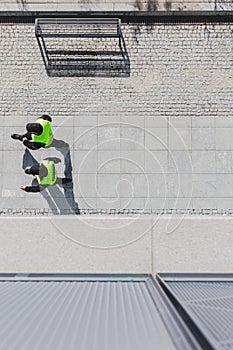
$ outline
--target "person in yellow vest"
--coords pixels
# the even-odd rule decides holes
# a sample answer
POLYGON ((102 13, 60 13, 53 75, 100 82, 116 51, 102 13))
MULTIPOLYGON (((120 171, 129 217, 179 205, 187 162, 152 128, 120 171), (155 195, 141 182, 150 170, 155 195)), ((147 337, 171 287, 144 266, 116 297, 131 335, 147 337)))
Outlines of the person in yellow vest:
POLYGON ((52 120, 53 119, 49 116, 47 115, 43 115, 37 119, 35 123, 28 123, 26 126, 27 131, 26 133, 22 135, 18 134, 13 134, 12 133, 11 138, 21 141, 22 141, 25 146, 30 149, 35 150, 48 147, 52 144, 53 140, 53 135, 50 124, 51 124, 52 120))
MULTIPOLYGON (((66 184, 70 182, 72 182, 72 178, 59 178, 55 169, 55 162, 54 160, 50 160, 49 158, 43 160, 39 163, 25 169, 25 173, 33 175, 37 181, 36 180, 36 185, 28 186, 21 186, 20 189, 25 191, 28 192, 39 192, 43 190, 48 186, 51 186, 57 184, 66 184)), ((56 162, 60 162, 60 160, 57 160, 56 162)))

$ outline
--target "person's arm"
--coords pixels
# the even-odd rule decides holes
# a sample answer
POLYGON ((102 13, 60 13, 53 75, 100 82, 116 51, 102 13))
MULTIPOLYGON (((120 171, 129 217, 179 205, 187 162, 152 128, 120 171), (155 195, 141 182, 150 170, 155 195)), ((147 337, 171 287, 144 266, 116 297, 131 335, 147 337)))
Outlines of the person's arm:
POLYGON ((44 189, 45 189, 46 186, 42 186, 38 185, 36 186, 21 186, 20 189, 27 192, 31 192, 36 193, 40 192, 44 189))
POLYGON ((23 143, 26 147, 32 150, 36 150, 42 147, 44 148, 45 146, 45 144, 38 142, 33 142, 28 140, 24 140, 23 143))
POLYGON ((39 185, 37 186, 21 186, 20 189, 27 192, 32 192, 37 193, 35 192, 40 192, 40 187, 39 185))

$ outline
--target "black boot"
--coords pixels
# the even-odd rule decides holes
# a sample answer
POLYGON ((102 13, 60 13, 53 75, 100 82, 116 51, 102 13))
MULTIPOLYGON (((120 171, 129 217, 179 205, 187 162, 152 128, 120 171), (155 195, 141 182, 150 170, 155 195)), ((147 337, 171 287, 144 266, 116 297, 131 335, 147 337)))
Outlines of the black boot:
POLYGON ((11 134, 11 138, 17 140, 23 141, 23 136, 18 134, 11 134))
POLYGON ((70 182, 72 182, 72 178, 62 178, 62 184, 72 183, 70 182))

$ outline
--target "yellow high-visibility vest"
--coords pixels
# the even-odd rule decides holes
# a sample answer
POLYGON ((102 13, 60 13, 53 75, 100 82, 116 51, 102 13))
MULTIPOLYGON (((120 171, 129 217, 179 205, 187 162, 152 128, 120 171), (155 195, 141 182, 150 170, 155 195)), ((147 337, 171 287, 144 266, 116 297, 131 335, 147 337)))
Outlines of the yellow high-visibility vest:
POLYGON ((53 139, 53 136, 50 124, 50 122, 41 118, 38 118, 36 121, 36 123, 40 124, 42 126, 43 130, 41 135, 32 134, 32 141, 35 142, 39 142, 44 144, 47 146, 48 146, 52 143, 53 139))
POLYGON ((57 173, 55 169, 54 161, 47 160, 43 160, 40 164, 45 166, 48 172, 48 174, 44 177, 41 179, 39 175, 35 175, 36 178, 40 186, 41 185, 53 185, 56 183, 57 177, 57 173))

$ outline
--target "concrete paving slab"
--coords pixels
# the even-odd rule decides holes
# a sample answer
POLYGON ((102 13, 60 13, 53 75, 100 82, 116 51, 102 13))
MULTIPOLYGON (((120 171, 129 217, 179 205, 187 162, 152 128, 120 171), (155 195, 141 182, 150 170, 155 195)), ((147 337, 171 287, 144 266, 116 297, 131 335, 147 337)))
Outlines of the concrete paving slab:
POLYGON ((51 197, 52 196, 48 196, 48 198, 51 198, 50 200, 48 199, 47 200, 42 196, 44 195, 40 195, 33 193, 25 193, 25 206, 26 208, 30 208, 41 209, 39 208, 47 209, 51 208, 53 201, 51 197))
POLYGON ((98 169, 98 158, 99 152, 96 150, 91 151, 93 150, 86 151, 78 150, 74 152, 73 168, 73 172, 78 174, 83 173, 97 173, 98 169))
POLYGON ((216 172, 219 173, 232 173, 233 167, 233 152, 231 151, 216 151, 216 172))
POLYGON ((118 197, 119 193, 118 194, 119 189, 118 187, 120 183, 121 179, 121 175, 119 174, 111 174, 111 176, 108 175, 110 174, 98 174, 97 177, 97 190, 100 197, 114 197, 112 198, 118 197))
MULTIPOLYGON (((83 197, 80 195, 78 195, 75 199, 78 204, 80 208, 84 208, 91 209, 95 210, 97 208, 97 204, 99 199, 98 197, 83 197)), ((76 195, 78 193, 76 189, 77 187, 78 186, 74 186, 74 191, 76 195)))
POLYGON ((74 143, 73 145, 74 149, 86 150, 95 149, 97 148, 97 128, 95 127, 75 127, 74 130, 74 143))
POLYGON ((75 116, 74 119, 74 124, 75 128, 77 125, 78 127, 85 126, 96 126, 97 124, 97 116, 88 116, 84 115, 86 116, 75 116))
POLYGON ((17 176, 13 173, 2 173, 2 190, 3 198, 6 197, 4 198, 8 197, 11 198, 12 204, 14 204, 14 197, 24 197, 25 193, 24 191, 20 190, 20 186, 22 185, 26 185, 26 184, 30 185, 32 177, 31 178, 28 174, 28 178, 26 178, 26 175, 22 172, 17 174, 17 176))
POLYGON ((0 173, 2 173, 3 169, 3 152, 0 151, 0 173))
POLYGON ((145 167, 145 153, 143 150, 139 150, 131 151, 132 150, 126 151, 122 150, 121 153, 121 159, 120 157, 121 162, 120 166, 121 168, 121 172, 130 174, 134 173, 138 173, 138 174, 146 172, 145 167))
POLYGON ((216 196, 216 176, 213 174, 193 174, 193 183, 192 181, 193 187, 193 193, 192 191, 193 197, 201 197, 206 198, 204 197, 212 198, 216 196), (208 192, 208 196, 207 194, 208 192))
POLYGON ((216 173, 216 152, 212 151, 193 151, 192 154, 192 158, 193 172, 196 173, 216 173))
POLYGON ((17 130, 18 129, 14 126, 7 126, 0 129, 2 129, 3 140, 2 143, 2 147, 4 150, 5 151, 18 150, 22 149, 23 150, 25 148, 21 141, 16 140, 12 140, 11 135, 19 130, 21 133, 21 131, 25 132, 25 128, 23 131, 21 127, 17 130))
POLYGON ((218 128, 216 131, 216 147, 220 150, 231 150, 233 146, 233 142, 232 137, 233 128, 227 127, 229 128, 218 128))
POLYGON ((167 128, 168 126, 168 117, 159 117, 149 116, 145 116, 145 127, 148 128, 167 128))
POLYGON ((2 195, 0 205, 0 209, 4 209, 8 208, 12 209, 13 207, 14 209, 16 208, 20 210, 25 207, 25 199, 23 195, 22 197, 18 196, 18 194, 19 193, 11 189, 3 189, 2 191, 2 195))
POLYGON ((128 127, 124 126, 126 127, 121 128, 121 148, 124 149, 134 150, 141 149, 141 147, 144 147, 145 143, 145 133, 143 128, 139 127, 128 127))
POLYGON ((201 117, 203 118, 192 117, 192 127, 209 128, 211 127, 212 129, 216 125, 218 118, 212 117, 201 117))
POLYGON ((106 151, 102 150, 104 151, 98 151, 98 170, 97 168, 98 173, 106 173, 110 174, 112 173, 116 173, 120 174, 121 170, 122 172, 123 170, 121 167, 122 153, 119 151, 106 151))
POLYGON ((99 115, 98 118, 98 126, 101 127, 117 127, 122 126, 122 116, 118 115, 108 115, 110 116, 103 115, 99 115))
POLYGON ((169 125, 170 127, 177 128, 191 128, 191 121, 192 121, 191 117, 178 117, 178 118, 174 116, 170 116, 168 119, 169 125))
POLYGON ((148 174, 146 178, 147 184, 147 189, 146 193, 147 193, 146 197, 156 197, 154 198, 161 197, 166 198, 168 194, 166 178, 166 174, 148 174))
POLYGON ((188 198, 180 198, 175 197, 171 198, 167 198, 166 203, 168 209, 175 208, 175 209, 182 208, 185 210, 188 209, 193 208, 193 198, 190 196, 186 197, 188 198))
POLYGON ((28 122, 28 117, 26 116, 21 116, 17 118, 8 116, 2 117, 3 121, 1 121, 2 124, 0 125, 7 127, 15 127, 15 133, 19 133, 22 134, 26 132, 26 125, 28 122))
POLYGON ((18 174, 23 173, 23 154, 22 150, 13 150, 6 152, 2 152, 2 170, 7 177, 9 175, 13 176, 13 174, 18 174))
POLYGON ((169 193, 169 196, 176 198, 181 198, 186 197, 191 198, 193 193, 192 184, 192 176, 189 175, 191 174, 167 174, 166 177, 167 193, 169 193))
POLYGON ((129 210, 135 209, 141 207, 145 208, 145 204, 146 198, 142 197, 140 198, 131 197, 127 198, 121 198, 120 201, 120 207, 126 209, 131 209, 129 210))
POLYGON ((162 272, 224 272, 232 272, 233 264, 233 257, 231 247, 233 238, 232 233, 232 219, 222 218, 174 218, 172 219, 158 220, 153 229, 154 233, 154 241, 153 243, 154 249, 156 270, 162 272))
MULTIPOLYGON (((227 139, 227 135, 221 135, 221 142, 219 145, 219 140, 218 135, 220 134, 220 130, 218 129, 217 133, 216 133, 214 128, 204 128, 206 129, 198 128, 193 128, 192 131, 192 146, 194 150, 214 150, 217 145, 218 150, 219 149, 224 149, 225 145, 226 145, 228 140, 229 140, 230 133, 228 132, 228 137, 227 139), (215 142, 215 137, 216 139, 216 145, 215 142), (223 143, 223 139, 224 141, 224 146, 223 143)), ((232 145, 232 142, 229 143, 232 145)))
POLYGON ((109 149, 114 150, 118 150, 120 149, 120 145, 121 133, 120 126, 105 125, 103 126, 99 126, 98 129, 98 149, 105 150, 109 149))
POLYGON ((121 174, 121 180, 118 186, 118 190, 121 198, 128 197, 134 197, 132 198, 139 197, 148 197, 150 193, 150 185, 147 176, 144 174, 121 174))
POLYGON ((153 173, 151 174, 158 173, 166 173, 171 171, 168 171, 169 164, 168 157, 169 153, 170 152, 161 150, 159 151, 149 150, 145 150, 145 173, 153 173))
POLYGON ((187 150, 191 149, 191 128, 180 128, 172 129, 174 128, 169 128, 169 149, 174 150, 180 150, 187 149, 187 150))
MULTIPOLYGON (((0 196, 2 199, 2 192, 3 183, 2 179, 3 181, 2 167, 0 169, 0 196)), ((2 160, 1 163, 2 165, 2 160)))
POLYGON ((4 149, 3 143, 4 129, 2 126, 0 129, 0 151, 1 149, 0 154, 2 154, 2 150, 4 149))
MULTIPOLYGON (((151 209, 149 208, 158 209, 168 209, 170 208, 169 203, 170 198, 162 197, 156 196, 158 197, 149 197, 145 198, 145 209, 151 209)), ((182 208, 184 207, 182 206, 181 206, 182 208)))
POLYGON ((82 173, 75 176, 74 175, 73 181, 74 181, 76 185, 75 192, 78 197, 80 196, 83 197, 97 197, 98 189, 97 179, 96 174, 84 174, 82 173))
POLYGON ((193 207, 197 208, 197 209, 201 210, 201 208, 206 207, 210 207, 214 209, 215 209, 219 206, 217 204, 219 203, 220 207, 221 205, 222 198, 221 201, 215 197, 202 197, 199 195, 198 197, 196 194, 196 196, 192 198, 193 207))
POLYGON ((65 117, 59 116, 54 116, 56 117, 52 117, 52 129, 56 131, 57 128, 69 127, 73 127, 74 125, 74 118, 73 116, 64 118, 65 117))
POLYGON ((123 116, 125 115, 121 116, 121 126, 124 127, 133 127, 142 128, 144 131, 145 125, 145 117, 143 116, 131 117, 133 116, 123 116))
POLYGON ((91 219, 77 220, 67 218, 60 221, 55 218, 45 218, 7 219, 1 218, 0 221, 1 226, 0 235, 1 244, 0 249, 0 261, 1 271, 8 272, 63 272, 95 272, 93 273, 108 271, 123 273, 131 270, 135 272, 145 272, 151 269, 150 235, 144 234, 143 230, 147 229, 148 223, 143 224, 141 239, 135 232, 136 221, 132 220, 122 222, 109 220, 103 220, 97 223, 91 219), (114 246, 122 246, 122 249, 113 249, 114 246), (125 228, 128 233, 125 233, 125 228))
POLYGON ((217 174, 216 177, 216 191, 219 197, 227 197, 232 198, 233 196, 233 174, 217 174))
POLYGON ((216 209, 220 210, 220 211, 225 209, 227 211, 232 205, 232 198, 219 198, 219 199, 215 201, 215 203, 216 209))
POLYGON ((146 129, 145 136, 145 145, 146 149, 153 150, 167 150, 168 146, 168 133, 167 128, 163 128, 157 127, 159 128, 152 127, 154 128, 150 128, 150 130, 146 129))
POLYGON ((193 166, 194 162, 192 162, 192 158, 191 158, 194 152, 192 154, 190 151, 186 150, 173 150, 169 152, 168 153, 168 172, 171 173, 182 173, 180 174, 187 173, 192 174, 193 170, 193 166))
POLYGON ((97 204, 100 208, 101 207, 109 209, 117 208, 121 208, 121 199, 119 197, 113 198, 115 197, 109 198, 110 197, 104 198, 105 197, 101 197, 97 198, 97 204))
POLYGON ((70 146, 71 147, 72 147, 74 140, 73 130, 72 126, 70 127, 58 126, 60 127, 54 128, 53 129, 53 134, 55 139, 60 140, 67 142, 70 146))

